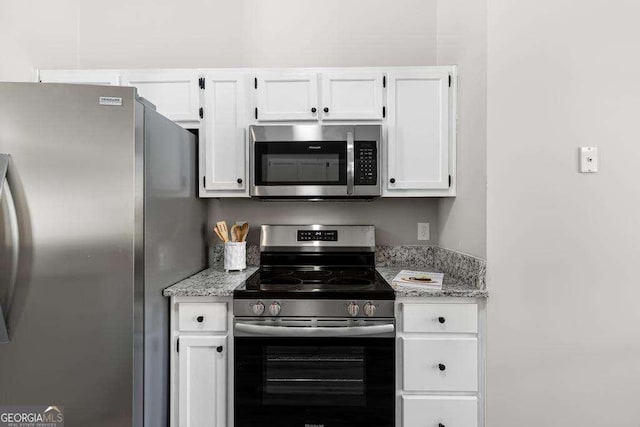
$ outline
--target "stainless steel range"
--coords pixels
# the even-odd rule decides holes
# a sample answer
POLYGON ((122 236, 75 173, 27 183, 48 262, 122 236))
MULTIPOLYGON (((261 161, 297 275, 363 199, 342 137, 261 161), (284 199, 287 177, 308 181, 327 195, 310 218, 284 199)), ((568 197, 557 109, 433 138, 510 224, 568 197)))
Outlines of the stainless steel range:
POLYGON ((390 426, 394 424, 395 368, 395 351, 394 290, 375 272, 375 230, 373 226, 263 226, 261 232, 261 269, 234 292, 235 381, 235 423, 237 427, 261 425, 266 427, 351 426, 390 426))

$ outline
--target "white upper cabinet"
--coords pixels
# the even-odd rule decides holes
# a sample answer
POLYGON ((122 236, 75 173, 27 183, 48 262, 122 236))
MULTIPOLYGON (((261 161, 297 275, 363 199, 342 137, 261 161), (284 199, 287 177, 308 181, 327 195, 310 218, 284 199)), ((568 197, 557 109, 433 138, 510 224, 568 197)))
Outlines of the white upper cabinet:
POLYGON ((219 72, 206 75, 204 79, 204 124, 200 138, 200 197, 248 197, 248 189, 246 173, 248 161, 247 154, 247 116, 245 87, 246 83, 246 74, 239 72, 219 72))
POLYGON ((138 95, 145 98, 156 106, 157 111, 174 121, 183 122, 190 121, 198 123, 200 119, 199 114, 200 104, 198 74, 197 70, 146 70, 142 71, 123 71, 121 77, 121 85, 137 87, 138 95))
POLYGON ((120 77, 118 71, 108 70, 39 70, 39 81, 43 83, 69 83, 107 86, 111 85, 116 86, 120 84, 120 77))
POLYGON ((450 188, 450 177, 453 173, 455 150, 455 109, 451 99, 455 89, 449 85, 456 81, 452 76, 453 69, 445 70, 426 70, 393 71, 389 73, 388 104, 388 123, 386 184, 382 195, 406 197, 432 195, 440 196, 455 195, 454 188, 450 188))
POLYGON ((308 72, 266 72, 256 74, 254 81, 254 87, 256 94, 256 105, 253 118, 260 122, 265 121, 277 121, 318 120, 319 115, 318 96, 317 74, 308 72))
POLYGON ((322 74, 322 120, 381 120, 383 116, 383 83, 384 75, 380 72, 360 72, 356 73, 348 72, 328 72, 322 74))

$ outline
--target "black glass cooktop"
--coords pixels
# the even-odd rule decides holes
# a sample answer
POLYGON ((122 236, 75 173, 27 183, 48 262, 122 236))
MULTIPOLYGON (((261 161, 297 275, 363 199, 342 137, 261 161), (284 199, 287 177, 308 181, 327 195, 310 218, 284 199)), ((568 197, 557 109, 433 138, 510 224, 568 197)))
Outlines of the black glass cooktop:
POLYGON ((394 299, 395 293, 386 281, 377 273, 373 267, 308 267, 262 267, 243 284, 234 291, 234 298, 306 298, 329 299, 394 299))

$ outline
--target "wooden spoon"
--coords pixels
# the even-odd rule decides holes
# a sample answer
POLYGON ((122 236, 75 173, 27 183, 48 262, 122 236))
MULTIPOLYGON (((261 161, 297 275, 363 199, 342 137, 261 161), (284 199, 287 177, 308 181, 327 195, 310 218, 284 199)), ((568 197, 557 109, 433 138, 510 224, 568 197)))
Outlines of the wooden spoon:
POLYGON ((241 228, 237 225, 234 224, 231 229, 231 240, 232 242, 236 242, 240 241, 240 236, 241 228))
POLYGON ((240 228, 241 235, 241 239, 238 241, 245 241, 249 231, 249 223, 244 223, 240 228))

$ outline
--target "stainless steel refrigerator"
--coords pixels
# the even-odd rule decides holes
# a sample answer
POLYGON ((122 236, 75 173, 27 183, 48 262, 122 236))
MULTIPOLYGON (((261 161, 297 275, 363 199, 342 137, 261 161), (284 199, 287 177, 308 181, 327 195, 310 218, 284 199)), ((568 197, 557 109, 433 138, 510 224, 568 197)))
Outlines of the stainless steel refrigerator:
POLYGON ((40 405, 63 406, 65 426, 167 426, 169 374, 168 302, 161 294, 162 289, 204 268, 206 262, 204 232, 206 205, 197 198, 196 137, 156 112, 152 105, 137 97, 134 88, 76 85, 25 83, 0 83, 0 318, 0 405, 40 405))

